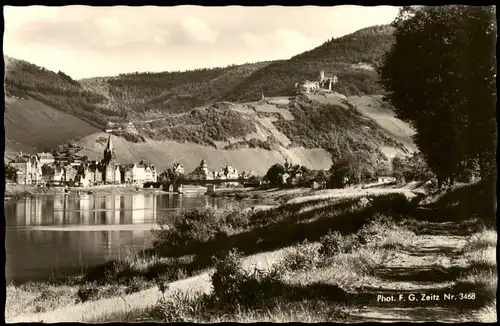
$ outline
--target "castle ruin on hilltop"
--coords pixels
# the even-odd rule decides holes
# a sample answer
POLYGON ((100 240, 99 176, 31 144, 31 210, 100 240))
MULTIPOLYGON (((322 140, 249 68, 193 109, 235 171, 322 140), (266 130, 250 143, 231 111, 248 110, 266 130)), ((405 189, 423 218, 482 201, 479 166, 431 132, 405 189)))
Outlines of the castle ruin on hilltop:
POLYGON ((296 87, 297 92, 301 92, 310 93, 317 90, 324 90, 328 89, 328 91, 332 91, 332 87, 338 83, 338 78, 336 75, 332 76, 325 76, 324 70, 320 70, 318 81, 312 81, 306 80, 295 84, 295 89, 296 87))

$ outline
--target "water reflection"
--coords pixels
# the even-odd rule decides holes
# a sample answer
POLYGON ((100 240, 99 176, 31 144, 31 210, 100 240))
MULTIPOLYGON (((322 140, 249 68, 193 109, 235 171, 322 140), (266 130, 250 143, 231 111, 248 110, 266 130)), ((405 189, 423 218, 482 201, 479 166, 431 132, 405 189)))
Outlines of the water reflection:
POLYGON ((45 280, 56 274, 63 275, 74 275, 84 266, 92 266, 121 255, 124 251, 148 247, 151 240, 148 225, 158 219, 173 216, 173 211, 179 208, 191 208, 197 206, 219 206, 224 199, 201 196, 181 196, 169 194, 104 194, 79 196, 73 195, 41 196, 22 199, 5 203, 6 238, 6 282, 16 281, 21 282, 32 280, 45 280), (112 229, 103 229, 106 225, 117 226, 112 229))
POLYGON ((5 208, 5 213, 7 217, 7 226, 17 226, 65 225, 84 224, 90 225, 99 224, 139 224, 156 220, 157 203, 167 204, 167 208, 176 208, 183 204, 180 199, 176 201, 171 195, 168 201, 162 200, 160 196, 156 196, 152 194, 139 194, 135 195, 110 195, 78 197, 74 196, 49 196, 25 198, 12 203, 8 203, 5 208), (15 215, 15 219, 9 218, 15 215))

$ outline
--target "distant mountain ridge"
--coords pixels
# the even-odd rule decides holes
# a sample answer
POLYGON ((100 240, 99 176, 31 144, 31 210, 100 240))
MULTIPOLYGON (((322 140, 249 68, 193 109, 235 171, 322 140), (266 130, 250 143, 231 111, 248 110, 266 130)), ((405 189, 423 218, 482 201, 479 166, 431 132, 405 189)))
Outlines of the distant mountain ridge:
POLYGON ((336 74, 340 80, 335 90, 346 95, 369 95, 383 91, 377 83, 378 77, 376 71, 356 67, 360 62, 365 66, 378 66, 384 52, 388 50, 393 42, 393 28, 386 25, 365 28, 354 33, 328 41, 316 48, 285 60, 233 65, 221 68, 203 69, 181 72, 141 73, 122 74, 115 77, 100 77, 75 80, 62 72, 56 73, 23 61, 10 58, 6 59, 5 87, 7 94, 32 97, 46 104, 101 125, 110 120, 115 121, 126 119, 132 120, 162 114, 186 112, 197 106, 203 106, 216 101, 254 101, 259 99, 262 94, 266 96, 289 96, 293 94, 295 83, 305 79, 316 80, 320 69, 329 74, 336 74))

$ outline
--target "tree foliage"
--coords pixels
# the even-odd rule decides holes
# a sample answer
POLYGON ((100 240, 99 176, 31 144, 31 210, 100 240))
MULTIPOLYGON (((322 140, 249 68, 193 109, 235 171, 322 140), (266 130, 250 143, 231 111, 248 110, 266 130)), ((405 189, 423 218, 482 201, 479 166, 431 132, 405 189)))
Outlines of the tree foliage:
POLYGON ((323 148, 329 150, 335 158, 343 157, 357 151, 365 151, 371 153, 381 159, 385 157, 379 150, 379 146, 389 146, 405 150, 404 146, 386 135, 374 121, 364 118, 355 108, 347 109, 334 105, 327 105, 316 102, 304 97, 298 97, 292 101, 291 100, 288 108, 295 118, 294 120, 279 120, 274 123, 277 128, 289 138, 290 138, 295 146, 302 146, 306 148, 323 148))
POLYGON ((431 7, 404 7, 393 24, 395 28, 395 44, 387 54, 380 72, 382 83, 389 93, 388 99, 395 107, 399 118, 412 124, 417 132, 414 139, 429 165, 436 174, 440 183, 447 181, 452 183, 457 179, 470 177, 477 170, 483 178, 494 170, 495 162, 496 136, 495 105, 496 101, 495 66, 496 30, 495 7, 451 5, 431 7))
POLYGON ((4 163, 4 169, 5 177, 8 179, 15 180, 16 176, 16 174, 18 171, 18 169, 16 167, 9 164, 4 163))
POLYGON ((408 157, 404 157, 397 155, 393 158, 391 162, 392 168, 392 174, 398 181, 402 182, 419 181, 423 181, 431 179, 433 175, 425 161, 423 154, 416 151, 412 156, 408 157))
POLYGON ((329 188, 341 188, 347 185, 357 184, 364 182, 371 181, 375 178, 376 174, 380 167, 385 162, 378 161, 371 153, 364 151, 357 151, 355 152, 347 153, 334 161, 330 169, 329 188))
POLYGON ((264 179, 268 181, 270 185, 274 186, 278 186, 282 184, 282 176, 285 172, 285 168, 282 164, 276 163, 270 167, 265 176, 264 179))

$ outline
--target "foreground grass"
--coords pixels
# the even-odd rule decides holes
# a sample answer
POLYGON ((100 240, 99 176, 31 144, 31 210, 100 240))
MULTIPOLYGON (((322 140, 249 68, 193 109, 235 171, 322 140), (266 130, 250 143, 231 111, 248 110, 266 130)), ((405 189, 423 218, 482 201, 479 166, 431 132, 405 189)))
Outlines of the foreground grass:
POLYGON ((453 288, 456 292, 473 294, 477 303, 491 308, 491 304, 496 301, 496 292, 498 284, 498 280, 496 256, 497 234, 495 230, 483 228, 484 229, 472 235, 469 239, 463 250, 466 263, 464 271, 457 280, 453 288))
POLYGON ((26 313, 39 313, 74 304, 77 291, 77 286, 63 285, 55 285, 43 283, 27 283, 19 286, 15 286, 10 283, 6 288, 6 295, 5 318, 7 319, 26 313))
POLYGON ((471 321, 482 323, 493 323, 497 322, 497 314, 496 301, 495 299, 492 303, 478 310, 471 313, 471 321))
POLYGON ((167 298, 163 298, 152 308, 102 316, 91 322, 132 321, 179 322, 198 322, 202 323, 225 322, 348 322, 354 320, 350 313, 357 307, 345 302, 349 289, 368 279, 373 278, 377 267, 384 262, 392 248, 385 248, 387 243, 403 246, 410 245, 409 241, 400 235, 411 233, 402 226, 398 226, 383 218, 376 218, 359 231, 354 238, 350 235, 343 236, 331 231, 317 243, 304 242, 289 248, 282 260, 271 270, 266 272, 257 270, 246 271, 242 269, 240 264, 241 256, 233 251, 216 262, 215 271, 212 276, 213 290, 210 294, 197 294, 175 293, 167 298))
POLYGON ((234 322, 246 323, 265 322, 281 323, 286 322, 303 322, 312 323, 329 321, 330 322, 345 322, 350 321, 349 311, 353 308, 344 305, 332 306, 331 302, 324 300, 303 300, 294 302, 282 300, 276 300, 267 307, 262 309, 249 309, 239 305, 232 311, 214 310, 205 304, 200 295, 187 296, 177 291, 168 300, 160 302, 153 308, 148 310, 134 309, 126 313, 114 313, 91 320, 88 322, 99 323, 114 322, 118 321, 125 322, 151 321, 156 322, 184 322, 207 323, 234 322))

